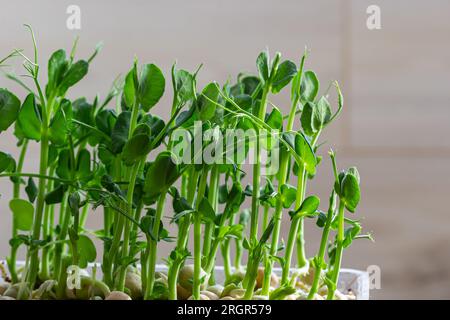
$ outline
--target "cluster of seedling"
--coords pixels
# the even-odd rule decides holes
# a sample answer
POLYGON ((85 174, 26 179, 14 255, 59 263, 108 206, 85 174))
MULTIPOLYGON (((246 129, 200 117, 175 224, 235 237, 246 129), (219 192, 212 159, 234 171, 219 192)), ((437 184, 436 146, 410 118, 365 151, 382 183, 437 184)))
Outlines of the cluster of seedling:
MULTIPOLYGON (((360 199, 359 174, 355 167, 339 172, 334 153, 329 151, 334 178, 327 210, 321 212, 319 198, 306 192, 307 182, 314 177, 322 159, 317 154, 319 135, 339 114, 343 106, 343 97, 336 82, 337 104, 334 113, 326 95, 319 97, 319 82, 314 71, 304 71, 306 51, 298 65, 288 60, 282 61, 278 52, 271 60, 266 50, 257 57, 258 75, 239 74, 236 83, 210 83, 201 90, 197 89, 197 73, 179 69, 174 65, 171 70, 172 102, 170 119, 164 120, 150 112, 168 89, 162 71, 154 64, 139 65, 135 62, 122 81, 117 81, 105 99, 67 98, 67 92, 85 76, 98 50, 87 60, 75 60, 76 43, 68 55, 63 49, 53 53, 48 62, 48 83, 41 87, 36 43, 32 31, 35 57, 29 58, 20 50, 15 50, 0 62, 4 70, 9 59, 21 58, 31 84, 9 72, 5 75, 30 92, 22 101, 6 89, 0 89, 0 133, 13 126, 21 152, 17 160, 5 152, 0 152, 0 177, 12 180, 13 196, 9 203, 13 219, 9 255, 7 259, 8 279, 1 286, 0 296, 21 299, 273 299, 322 299, 349 298, 337 290, 343 250, 358 238, 363 238, 360 222, 345 217, 346 210, 353 213, 360 199), (201 129, 227 130, 252 128, 257 134, 269 133, 270 142, 244 140, 246 154, 253 150, 255 154, 250 186, 242 185, 246 174, 241 163, 178 163, 172 151, 180 142, 173 138, 173 132, 181 128, 196 138, 195 121, 201 121, 201 129), (315 220, 322 233, 319 252, 309 260, 306 255, 303 224, 307 218, 315 220), (38 173, 23 172, 30 140, 40 144, 39 169, 38 173), (265 149, 279 157, 279 169, 272 175, 261 177, 261 153, 265 149), (290 113, 285 116, 270 100, 271 96, 290 88, 290 113), (165 261, 167 270, 157 270, 158 246, 161 241, 173 241, 173 249, 165 261), (92 209, 103 212, 103 229, 91 231, 85 222, 92 209), (68 286, 68 271, 75 266, 83 269, 78 287, 68 286), (219 254, 223 255, 224 281, 216 284, 216 261, 219 254), (280 233, 282 215, 290 216, 290 229, 287 238, 280 233), (17 263, 16 255, 20 246, 26 246, 26 259, 23 265, 17 263), (103 257, 97 256, 94 237, 103 242, 103 257), (178 234, 170 234, 166 228, 168 223, 176 225, 178 234), (101 258, 101 270, 88 266, 101 258), (270 141, 279 143, 279 149, 271 149, 270 141), (273 272, 275 264, 281 267, 281 275, 273 272), (246 197, 252 206, 244 209, 246 197)), ((202 148, 210 148, 215 139, 204 139, 202 148)))

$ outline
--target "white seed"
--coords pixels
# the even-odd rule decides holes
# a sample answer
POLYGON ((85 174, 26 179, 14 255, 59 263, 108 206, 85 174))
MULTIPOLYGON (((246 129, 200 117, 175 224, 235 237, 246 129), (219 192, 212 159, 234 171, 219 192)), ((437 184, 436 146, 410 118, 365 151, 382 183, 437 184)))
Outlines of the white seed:
POLYGON ((204 290, 199 293, 202 295, 204 295, 208 297, 210 301, 211 300, 218 300, 219 298, 219 296, 212 292, 210 291, 204 290))
POLYGON ((132 300, 130 296, 123 292, 119 291, 112 291, 106 298, 105 300, 132 300))
POLYGON ((4 294, 4 293, 10 286, 10 284, 6 282, 1 282, 0 285, 0 296, 4 294))
POLYGON ((229 296, 230 296, 236 299, 241 299, 244 295, 246 291, 245 289, 234 289, 230 291, 229 296))
POLYGON ((207 287, 207 289, 206 290, 215 294, 219 297, 220 297, 223 291, 224 287, 222 285, 218 284, 215 285, 207 287))
MULTIPOLYGON (((199 300, 211 300, 208 296, 204 294, 200 294, 199 296, 199 300)), ((194 300, 194 298, 195 297, 191 296, 187 299, 190 300, 194 300)))
POLYGON ((138 299, 142 298, 143 294, 141 278, 140 275, 135 272, 129 271, 126 273, 125 286, 130 292, 130 296, 134 299, 138 299))

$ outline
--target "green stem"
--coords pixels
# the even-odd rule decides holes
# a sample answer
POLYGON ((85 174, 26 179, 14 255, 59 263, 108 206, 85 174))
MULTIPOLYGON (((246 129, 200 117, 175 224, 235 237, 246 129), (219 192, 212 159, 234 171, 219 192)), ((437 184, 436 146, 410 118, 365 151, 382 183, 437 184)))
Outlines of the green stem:
MULTIPOLYGON (((32 236, 33 243, 35 243, 40 240, 44 206, 45 204, 45 200, 46 180, 41 177, 38 184, 38 193, 35 214, 33 223, 32 236)), ((41 131, 40 158, 40 163, 39 174, 44 177, 47 173, 47 165, 48 159, 49 141, 47 123, 43 122, 41 131)), ((32 244, 29 248, 28 254, 30 257, 30 264, 26 279, 31 289, 35 285, 39 267, 39 246, 32 244)))
POLYGON ((234 266, 236 271, 241 271, 242 267, 242 263, 243 247, 243 239, 235 239, 236 247, 235 257, 234 262, 234 266))
MULTIPOLYGON (((127 192, 127 213, 132 217, 133 209, 133 198, 136 181, 138 172, 141 165, 140 163, 133 165, 131 173, 129 179, 129 184, 127 192)), ((125 222, 124 231, 124 235, 122 249, 122 259, 124 259, 128 256, 129 252, 129 247, 131 227, 131 221, 127 219, 125 222)), ((118 285, 117 286, 117 290, 122 291, 124 290, 127 267, 124 267, 120 269, 118 285)), ((158 224, 159 227, 159 221, 158 224)))
MULTIPOLYGON (((299 268, 306 266, 308 262, 306 256, 305 246, 304 233, 304 220, 302 216, 299 221, 299 224, 297 234, 297 264, 299 268)), ((320 129, 313 137, 311 143, 311 147, 314 149, 317 143, 319 137, 321 133, 320 129)), ((307 176, 305 174, 304 183, 303 181, 304 186, 303 191, 303 199, 305 196, 307 180, 307 176)))
POLYGON ((157 246, 159 235, 159 231, 161 218, 164 210, 165 199, 168 191, 163 190, 160 195, 157 204, 155 219, 153 223, 153 228, 152 233, 157 239, 152 238, 149 244, 150 248, 150 252, 149 261, 146 279, 147 283, 146 284, 144 298, 146 300, 150 299, 153 293, 153 289, 155 278, 155 271, 157 256, 157 246))
MULTIPOLYGON (((82 210, 80 219, 79 228, 79 232, 84 228, 87 220, 87 218, 89 211, 89 205, 90 204, 86 203, 82 210)), ((86 201, 90 200, 88 199, 90 198, 86 197, 86 201)))
MULTIPOLYGON (((57 295, 58 297, 62 298, 64 294, 65 285, 64 280, 66 276, 64 268, 63 254, 64 248, 64 243, 57 243, 55 247, 54 265, 56 270, 55 274, 55 278, 58 282, 57 295)), ((60 219, 61 228, 58 240, 65 240, 67 236, 70 223, 70 219, 71 215, 70 209, 68 205, 68 198, 72 190, 70 189, 65 193, 61 207, 61 221, 60 219)))
MULTIPOLYGON (((251 210, 250 223, 250 241, 257 241, 258 231, 259 205, 260 189, 259 191, 260 181, 260 176, 261 166, 260 159, 261 147, 259 139, 259 130, 257 130, 258 136, 256 143, 256 162, 253 166, 253 173, 252 196, 251 210)), ((247 269, 245 277, 247 279, 246 284, 250 284, 246 289, 246 296, 248 295, 253 296, 254 284, 256 280, 256 272, 252 272, 250 266, 255 264, 248 258, 247 269)), ((270 91, 270 81, 268 81, 265 86, 262 94, 260 106, 258 114, 258 120, 264 121, 266 111, 268 94, 270 91)))
MULTIPOLYGON (((173 261, 168 270, 168 280, 169 300, 177 300, 177 286, 179 271, 182 265, 182 261, 173 261)), ((179 226, 179 230, 177 242, 176 250, 180 251, 186 248, 188 241, 190 225, 190 215, 180 218, 179 226)), ((187 175, 185 179, 188 182, 185 182, 186 186, 185 194, 186 194, 188 203, 192 206, 194 202, 195 192, 198 181, 198 172, 196 171, 194 166, 192 166, 189 171, 189 175, 187 175)))
MULTIPOLYGON (((285 263, 283 267, 282 274, 282 278, 281 283, 286 285, 289 281, 288 279, 295 242, 301 224, 304 218, 300 217, 292 220, 288 237, 285 255, 285 263)), ((295 205, 296 210, 301 206, 304 196, 306 172, 303 166, 299 171, 298 180, 297 191, 297 195, 295 205)))
MULTIPOLYGON (((142 161, 133 165, 131 169, 127 167, 127 181, 129 181, 127 192, 127 212, 129 216, 133 216, 133 198, 136 181, 138 172, 141 165, 142 161)), ((129 247, 131 227, 131 223, 128 219, 124 221, 124 225, 122 251, 121 257, 124 259, 128 256, 129 252, 129 247)), ((136 102, 134 104, 132 111, 128 136, 130 140, 136 127, 139 113, 139 108, 136 102)), ((125 281, 127 266, 120 268, 119 274, 119 278, 117 284, 117 290, 123 291, 125 286, 125 281)))
MULTIPOLYGON (((214 165, 211 171, 210 178, 209 190, 208 195, 208 200, 215 212, 217 213, 217 205, 219 176, 219 167, 216 165, 214 165)), ((204 238, 203 245, 203 254, 204 260, 202 265, 206 264, 206 257, 208 257, 211 247, 213 232, 215 226, 213 222, 208 222, 205 226, 204 238)))
MULTIPOLYGON (((130 243, 130 252, 132 252, 132 249, 135 248, 137 237, 139 231, 139 227, 137 224, 133 224, 132 227, 131 233, 133 236, 130 243)), ((134 220, 136 221, 140 221, 142 212, 144 205, 143 201, 141 200, 137 206, 136 210, 135 211, 134 220)))
MULTIPOLYGON (((77 239, 73 239, 71 242, 72 250, 72 264, 74 265, 78 265, 78 241, 77 239)), ((79 231, 80 219, 79 212, 77 212, 74 216, 73 226, 73 230, 77 231, 76 232, 76 236, 78 237, 79 231)))
POLYGON ((262 225, 262 230, 265 230, 267 227, 269 220, 270 207, 269 204, 264 204, 263 220, 262 225))
MULTIPOLYGON (((256 162, 253 166, 253 180, 252 201, 252 205, 250 227, 250 240, 256 240, 258 235, 258 225, 259 207, 259 203, 260 189, 259 191, 260 182, 261 162, 260 164, 261 145, 258 137, 256 143, 256 162)), ((264 120, 265 115, 266 111, 268 94, 270 90, 270 85, 266 85, 263 91, 258 116, 259 119, 264 120)))
MULTIPOLYGON (((113 232, 114 232, 112 240, 111 245, 108 252, 105 256, 102 266, 104 277, 104 282, 112 288, 114 283, 113 278, 114 269, 113 265, 120 246, 125 217, 121 213, 116 213, 113 223, 113 232)), ((114 163, 113 170, 114 180, 117 181, 121 179, 122 172, 120 157, 116 157, 114 163)))
MULTIPOLYGON (((8 268, 12 279, 12 283, 18 283, 18 278, 16 270, 16 259, 18 247, 16 246, 11 246, 10 256, 7 260, 8 268)), ((19 159, 16 170, 17 173, 21 173, 22 171, 25 155, 27 151, 28 144, 28 140, 26 138, 23 142, 19 159)), ((13 189, 13 198, 15 199, 20 198, 20 189, 21 181, 20 177, 17 177, 14 182, 13 189)), ((12 222, 12 238, 16 237, 18 233, 17 227, 15 223, 15 219, 13 217, 12 222)))
POLYGON ((230 239, 226 239, 223 241, 222 248, 222 252, 224 267, 225 278, 225 282, 230 278, 231 274, 231 268, 232 270, 230 255, 230 239))
POLYGON ((330 279, 332 284, 328 289, 327 300, 331 300, 334 299, 334 295, 337 285, 341 265, 343 249, 344 235, 344 211, 345 207, 344 202, 340 200, 339 206, 338 217, 338 228, 336 240, 336 250, 334 264, 331 275, 330 279))
MULTIPOLYGON (((45 204, 43 234, 44 239, 52 239, 53 226, 54 222, 52 216, 54 213, 54 204, 45 204)), ((50 266, 49 264, 51 247, 44 247, 42 253, 42 268, 40 276, 43 280, 49 279, 50 275, 50 266)), ((47 181, 47 192, 50 192, 53 188, 54 184, 52 180, 47 181)), ((49 170, 49 175, 52 176, 55 171, 55 166, 51 166, 49 170)))
MULTIPOLYGON (((270 255, 276 256, 278 249, 279 236, 281 227, 281 223, 283 204, 280 196, 276 202, 276 206, 274 214, 274 227, 272 235, 272 240, 270 248, 270 255)), ((280 166, 278 181, 278 193, 281 193, 281 188, 286 182, 289 154, 283 151, 280 166)), ((264 274, 263 284, 262 291, 261 295, 268 295, 270 287, 270 281, 273 265, 274 264, 270 260, 265 264, 266 268, 264 274)))
POLYGON ((200 280, 201 272, 201 241, 202 237, 201 228, 202 221, 201 219, 201 215, 198 211, 206 189, 207 179, 207 169, 203 169, 203 171, 200 180, 199 187, 197 195, 196 206, 197 212, 194 213, 194 271, 193 282, 192 295, 195 300, 199 300, 200 296, 201 284, 201 278, 200 280))
POLYGON ((332 219, 334 215, 335 209, 336 194, 334 190, 330 197, 329 210, 328 210, 326 223, 325 223, 321 239, 319 250, 315 264, 315 269, 313 281, 310 291, 308 295, 308 300, 312 300, 317 292, 318 291, 321 274, 322 270, 322 266, 324 262, 326 249, 327 249, 328 239, 331 227, 332 219))
POLYGON ((252 299, 254 291, 256 284, 257 271, 259 263, 259 261, 251 258, 252 257, 249 257, 246 274, 246 279, 243 280, 247 280, 245 285, 246 289, 243 299, 248 300, 252 299))

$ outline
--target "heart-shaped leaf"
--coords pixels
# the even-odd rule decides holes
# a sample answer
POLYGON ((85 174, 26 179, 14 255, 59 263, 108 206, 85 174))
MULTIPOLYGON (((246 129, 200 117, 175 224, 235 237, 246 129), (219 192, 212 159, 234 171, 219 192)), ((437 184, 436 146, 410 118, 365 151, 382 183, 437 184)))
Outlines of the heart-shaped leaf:
POLYGON ((34 213, 34 209, 33 205, 29 202, 25 200, 16 198, 17 199, 13 199, 9 202, 9 206, 13 214, 14 226, 19 230, 25 231, 29 231, 32 229, 34 213))
POLYGON ((303 75, 301 85, 301 101, 304 102, 308 101, 313 102, 318 93, 320 86, 319 81, 316 75, 313 71, 306 71, 303 75))
POLYGON ((30 93, 26 98, 19 113, 17 120, 17 125, 20 126, 20 130, 25 138, 34 140, 39 141, 41 137, 41 122, 39 110, 36 104, 34 94, 30 93))
POLYGON ((95 246, 93 242, 90 238, 85 235, 80 235, 78 239, 77 245, 78 249, 79 267, 82 268, 86 268, 88 264, 88 263, 93 262, 95 261, 97 254, 95 246))
POLYGON ((217 102, 219 95, 219 90, 216 83, 212 82, 207 85, 203 90, 201 95, 198 100, 198 104, 197 105, 201 121, 206 121, 211 119, 214 117, 216 110, 216 106, 215 102, 217 102))
POLYGON ((359 185, 358 180, 355 175, 351 174, 345 174, 345 175, 341 183, 341 198, 343 202, 344 201, 346 209, 353 213, 354 213, 358 204, 360 200, 360 189, 359 185))
POLYGON ((13 94, 6 89, 0 88, 0 132, 7 130, 12 123, 17 119, 19 113, 20 105, 20 100, 13 94))
POLYGON ((165 79, 160 69, 156 65, 152 64, 147 64, 143 66, 143 67, 139 81, 139 101, 143 109, 147 112, 159 101, 163 94, 165 89, 165 79))
POLYGON ((272 92, 275 94, 279 92, 287 85, 288 85, 297 73, 297 69, 296 65, 292 61, 286 60, 279 65, 275 75, 272 80, 272 92))
POLYGON ((269 76, 269 67, 270 69, 269 62, 269 56, 267 51, 262 51, 257 58, 256 63, 260 78, 264 81, 264 82, 268 80, 269 76))
POLYGON ((15 167, 15 162, 11 155, 7 153, 3 152, 0 151, 0 173, 4 172, 5 171, 13 171, 15 167))

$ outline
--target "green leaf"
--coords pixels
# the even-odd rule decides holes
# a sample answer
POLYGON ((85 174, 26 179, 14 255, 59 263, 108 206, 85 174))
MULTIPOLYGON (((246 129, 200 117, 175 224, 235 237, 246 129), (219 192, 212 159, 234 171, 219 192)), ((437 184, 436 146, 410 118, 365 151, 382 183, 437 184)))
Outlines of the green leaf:
POLYGON ((215 218, 216 218, 216 214, 214 210, 206 197, 203 197, 203 198, 200 203, 198 212, 202 215, 202 219, 205 221, 214 222, 215 218))
POLYGON ((78 152, 78 155, 76 161, 76 176, 81 180, 85 179, 91 176, 91 160, 90 153, 87 149, 83 149, 78 152))
POLYGON ((226 184, 224 184, 219 186, 218 198, 218 202, 221 204, 222 204, 226 202, 228 197, 228 188, 226 184))
POLYGON ((0 88, 0 132, 7 130, 12 123, 17 119, 19 113, 20 105, 20 100, 13 94, 6 89, 0 88))
POLYGON ((58 86, 61 82, 67 69, 68 65, 66 58, 66 54, 65 50, 61 49, 54 52, 51 56, 48 62, 48 82, 46 88, 46 96, 49 97, 52 93, 58 86))
POLYGON ((319 212, 318 216, 317 217, 316 225, 320 228, 323 228, 325 226, 327 218, 327 214, 323 212, 319 212))
POLYGON ((304 199, 298 211, 301 215, 310 216, 315 214, 320 204, 320 200, 317 196, 313 195, 308 197, 304 199))
POLYGON ((296 289, 292 287, 288 286, 281 286, 271 292, 269 298, 271 300, 284 300, 284 298, 296 292, 296 289))
MULTIPOLYGON (((261 81, 258 77, 251 75, 245 75, 247 76, 240 77, 239 81, 243 86, 243 94, 245 94, 251 96, 253 95, 257 87, 260 85, 261 81)), ((256 96, 257 99, 260 96, 256 96)))
POLYGON ((283 205, 284 208, 289 208, 293 204, 296 199, 296 196, 297 192, 296 188, 288 184, 283 184, 280 189, 281 193, 281 198, 283 205))
POLYGON ((313 150, 309 142, 305 136, 301 133, 296 135, 295 142, 295 149, 298 155, 299 155, 303 165, 308 173, 312 175, 315 175, 316 171, 316 165, 317 163, 315 155, 313 150))
POLYGON ((153 116, 149 114, 146 114, 143 118, 142 122, 150 128, 150 132, 149 134, 152 139, 155 139, 160 133, 162 131, 165 129, 165 125, 164 121, 160 118, 156 116, 153 116))
POLYGON ((313 115, 315 111, 314 111, 316 108, 314 103, 310 102, 306 102, 303 107, 302 113, 300 118, 302 127, 305 134, 309 136, 313 136, 317 131, 317 129, 315 126, 315 121, 313 121, 313 115))
POLYGON ((0 173, 4 172, 5 171, 13 171, 15 166, 15 162, 11 155, 7 153, 3 152, 0 151, 0 173))
POLYGON ((152 131, 150 127, 147 123, 141 123, 137 125, 133 132, 133 136, 135 136, 141 134, 149 136, 151 136, 151 133, 152 131))
POLYGON ((95 118, 95 124, 97 128, 98 129, 102 132, 109 136, 111 136, 112 131, 117 119, 117 116, 114 110, 109 109, 106 109, 99 111, 95 118))
POLYGON ((127 166, 131 166, 144 157, 150 152, 151 148, 152 141, 148 134, 136 134, 126 143, 123 149, 122 154, 122 158, 127 166))
POLYGON ((36 185, 34 181, 30 176, 28 179, 28 182, 25 188, 25 191, 27 195, 30 202, 33 203, 35 200, 37 196, 38 190, 36 185))
POLYGON ((340 193, 342 201, 344 201, 345 206, 350 212, 354 213, 358 204, 360 200, 360 189, 358 181, 354 174, 346 174, 343 179, 341 185, 341 193, 340 193))
POLYGON ((318 93, 320 86, 319 82, 316 75, 313 71, 306 71, 303 75, 301 85, 301 101, 304 102, 308 101, 313 102, 318 93))
POLYGON ((56 172, 57 176, 63 179, 70 179, 71 177, 71 170, 72 166, 70 152, 68 149, 64 149, 60 151, 58 159, 58 164, 56 170, 56 172))
POLYGON ((256 63, 260 78, 264 81, 264 82, 268 80, 269 76, 269 59, 268 52, 266 51, 262 51, 257 58, 256 63))
POLYGON ((123 111, 125 112, 120 113, 115 124, 111 134, 111 151, 115 154, 119 154, 122 150, 125 144, 128 139, 130 122, 131 116, 131 112, 127 111, 123 111))
POLYGON ((67 144, 67 137, 72 127, 72 120, 73 116, 72 109, 72 105, 70 101, 64 98, 61 103, 60 107, 51 121, 50 125, 49 132, 50 141, 54 143, 55 145, 60 146, 67 144))
POLYGON ((69 195, 68 199, 68 203, 70 211, 72 215, 72 216, 76 216, 79 214, 80 200, 80 196, 78 192, 73 192, 69 195))
POLYGON ((267 242, 270 237, 271 234, 275 225, 275 222, 273 217, 272 217, 266 228, 263 233, 259 241, 259 242, 261 245, 267 242))
POLYGON ((203 90, 201 95, 198 100, 198 109, 200 114, 200 118, 203 122, 211 119, 215 116, 216 106, 214 102, 218 101, 219 94, 219 90, 216 82, 212 82, 207 85, 203 90))
POLYGON ((54 204, 61 203, 64 196, 65 191, 67 190, 67 186, 62 184, 61 184, 51 191, 45 195, 45 200, 46 204, 54 204))
POLYGON ((136 74, 135 73, 135 67, 133 67, 126 76, 123 91, 123 99, 128 109, 132 108, 136 98, 136 91, 138 84, 135 83, 136 74))
POLYGON ((180 170, 177 164, 173 160, 171 153, 166 151, 159 154, 155 160, 149 167, 146 174, 144 188, 147 197, 153 198, 160 194, 163 190, 167 190, 178 178, 180 174, 180 170))
POLYGON ((20 127, 22 133, 25 138, 34 140, 39 141, 41 137, 41 119, 39 110, 36 104, 34 94, 30 93, 26 98, 19 113, 16 124, 20 127))
POLYGON ((356 167, 350 167, 347 171, 348 174, 350 174, 354 175, 357 180, 358 184, 360 184, 360 175, 356 167))
POLYGON ((357 223, 355 224, 349 228, 346 229, 344 233, 344 237, 343 246, 345 248, 347 248, 360 233, 362 228, 360 227, 362 226, 357 223))
POLYGON ((195 81, 193 76, 189 72, 185 70, 180 70, 174 69, 174 81, 176 94, 178 98, 180 104, 182 104, 192 99, 193 99, 195 93, 194 90, 194 85, 195 81))
POLYGON ((317 161, 313 150, 309 142, 305 136, 301 132, 297 133, 291 132, 284 132, 283 135, 283 139, 289 144, 291 148, 295 150, 295 154, 297 155, 296 161, 299 166, 304 166, 308 174, 315 175, 316 171, 316 167, 317 161))
POLYGON ((84 61, 85 60, 80 60, 71 65, 67 72, 65 73, 63 78, 61 82, 58 86, 58 95, 60 96, 64 96, 68 89, 77 83, 87 74, 89 66, 88 62, 84 61))
POLYGON ((93 242, 90 238, 85 235, 80 235, 77 243, 78 247, 78 251, 79 265, 82 269, 87 267, 88 263, 93 262, 95 261, 97 254, 95 246, 93 242))
POLYGON ((286 60, 280 64, 275 75, 272 80, 272 92, 275 94, 279 92, 287 85, 288 85, 297 73, 297 69, 296 65, 292 61, 286 60))
POLYGON ((220 226, 216 232, 217 232, 217 238, 222 240, 228 238, 241 238, 242 234, 243 226, 239 224, 235 225, 227 226, 220 226))
POLYGON ((10 208, 13 213, 14 225, 18 230, 27 231, 31 231, 33 223, 34 209, 33 205, 29 202, 25 200, 16 198, 17 199, 12 199, 9 203, 10 208))
POLYGON ((147 64, 143 66, 143 69, 139 81, 139 100, 141 105, 143 109, 147 112, 159 101, 163 94, 165 89, 165 79, 160 69, 156 65, 152 64, 147 64))
POLYGON ((313 117, 314 127, 318 130, 322 129, 329 122, 331 118, 331 108, 329 103, 326 97, 321 97, 315 106, 313 113, 313 117))
POLYGON ((277 107, 273 107, 272 111, 271 112, 266 119, 266 124, 270 126, 272 128, 277 130, 281 130, 283 125, 283 117, 280 111, 277 107))
POLYGON ((251 214, 250 216, 250 212, 248 209, 244 209, 239 216, 239 224, 243 225, 245 227, 248 223, 250 220, 251 214))
POLYGON ((238 211, 241 205, 245 198, 244 194, 243 193, 242 188, 240 183, 236 182, 237 183, 233 183, 233 185, 229 193, 228 194, 226 204, 224 209, 224 213, 226 216, 228 218, 238 211))
MULTIPOLYGON (((80 98, 72 102, 72 107, 73 119, 88 125, 91 126, 95 126, 94 111, 94 106, 87 102, 85 98, 80 98)), ((78 136, 82 136, 86 135, 91 134, 91 129, 81 125, 77 127, 77 132, 78 136)))

